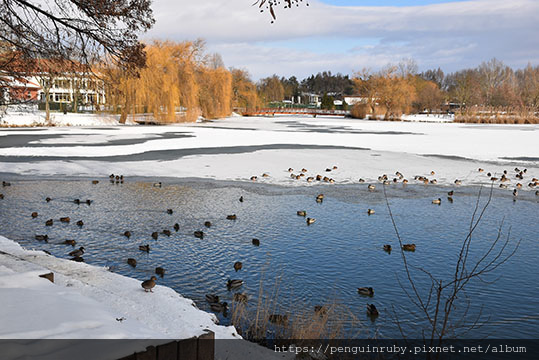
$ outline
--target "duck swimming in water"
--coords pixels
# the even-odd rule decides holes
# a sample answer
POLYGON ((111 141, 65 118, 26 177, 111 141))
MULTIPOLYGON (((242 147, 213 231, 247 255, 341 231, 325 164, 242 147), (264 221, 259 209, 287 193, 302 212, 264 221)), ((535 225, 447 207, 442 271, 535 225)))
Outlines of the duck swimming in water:
POLYGON ((371 296, 371 298, 374 294, 374 291, 372 287, 361 287, 357 289, 358 293, 361 295, 367 296, 371 296))
POLYGON ((75 250, 71 251, 68 255, 75 257, 79 257, 83 255, 84 253, 85 248, 81 246, 80 248, 75 250))
POLYGON ((373 304, 367 304, 367 314, 372 317, 375 317, 379 315, 379 313, 375 305, 373 304))

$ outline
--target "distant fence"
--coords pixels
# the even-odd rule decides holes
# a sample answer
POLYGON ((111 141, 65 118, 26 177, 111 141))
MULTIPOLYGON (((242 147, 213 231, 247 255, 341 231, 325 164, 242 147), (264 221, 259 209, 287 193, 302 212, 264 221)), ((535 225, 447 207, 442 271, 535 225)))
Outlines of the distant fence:
POLYGON ((350 111, 346 110, 330 110, 310 108, 266 108, 262 109, 254 110, 249 110, 243 113, 244 116, 265 116, 284 115, 288 114, 293 115, 307 115, 318 116, 316 115, 325 116, 350 116, 350 111))
POLYGON ((206 333, 198 337, 176 341, 172 341, 168 343, 156 346, 148 346, 145 351, 136 353, 117 360, 214 360, 215 356, 215 334, 208 330, 206 333))

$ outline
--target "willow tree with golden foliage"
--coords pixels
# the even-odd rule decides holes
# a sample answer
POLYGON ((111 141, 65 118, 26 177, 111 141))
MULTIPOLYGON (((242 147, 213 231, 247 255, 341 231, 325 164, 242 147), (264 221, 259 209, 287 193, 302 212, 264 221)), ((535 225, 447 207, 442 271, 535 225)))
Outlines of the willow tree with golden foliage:
POLYGON ((251 81, 249 73, 245 70, 232 68, 230 70, 232 77, 232 108, 242 111, 247 110, 251 110, 257 108, 259 104, 259 100, 257 92, 256 85, 251 81))
POLYGON ((197 71, 197 82, 199 85, 199 104, 203 117, 208 118, 216 118, 228 116, 231 112, 232 86, 232 76, 229 71, 221 67, 214 69, 201 65, 197 71))
POLYGON ((232 100, 232 74, 222 66, 216 68, 207 61, 210 57, 204 55, 204 47, 203 42, 198 40, 193 42, 184 42, 178 43, 167 41, 155 41, 145 47, 146 65, 134 75, 111 66, 104 72, 107 76, 109 104, 115 109, 120 109, 121 114, 121 122, 125 122, 127 114, 150 114, 156 119, 162 122, 194 121, 201 115, 207 118, 216 118, 230 115, 232 100))

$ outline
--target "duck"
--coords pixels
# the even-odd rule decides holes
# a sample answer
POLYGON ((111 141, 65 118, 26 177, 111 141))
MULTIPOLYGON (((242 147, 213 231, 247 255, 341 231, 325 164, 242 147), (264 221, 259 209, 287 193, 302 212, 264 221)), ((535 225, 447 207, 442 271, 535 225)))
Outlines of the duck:
POLYGON ((318 199, 323 200, 324 199, 324 195, 322 194, 318 194, 316 198, 318 201, 318 199))
POLYGON ((441 203, 441 198, 436 199, 432 200, 432 204, 435 204, 440 205, 441 203))
POLYGON ((180 227, 178 223, 175 223, 173 227, 176 232, 178 232, 180 227))
POLYGON ((293 168, 288 168, 287 172, 288 171, 289 172, 293 172, 293 168))
POLYGON ((335 164, 332 169, 335 170, 339 169, 338 168, 335 164))
POLYGON ((148 280, 146 280, 141 283, 141 285, 145 292, 154 292, 151 290, 155 287, 157 278, 154 276, 153 276, 148 280))
POLYGON ((226 219, 231 220, 236 220, 237 218, 238 217, 234 214, 230 215, 227 215, 226 219))
POLYGON ((45 224, 47 226, 52 226, 53 224, 53 219, 50 219, 46 221, 45 224))
POLYGON ((368 215, 372 215, 375 214, 375 210, 373 209, 368 209, 367 212, 368 215))
POLYGON ((35 235, 35 239, 39 241, 43 241, 48 242, 48 235, 35 235))
POLYGON ((374 294, 374 291, 372 287, 361 287, 357 289, 358 293, 361 295, 367 296, 371 296, 371 298, 374 294))
POLYGON ((88 199, 85 201, 88 206, 90 206, 92 204, 93 200, 88 199))
POLYGON ((173 209, 167 209, 167 214, 173 214, 173 209))
POLYGON ((326 176, 324 176, 322 180, 325 182, 329 182, 330 178, 326 176))
POLYGON ((207 294, 206 296, 205 294, 205 299, 210 303, 219 303, 219 296, 214 294, 207 294))
POLYGON ((162 183, 160 182, 156 182, 158 183, 153 183, 153 187, 160 188, 162 187, 162 183))
POLYGON ((247 303, 248 299, 248 295, 244 293, 235 293, 233 298, 235 302, 243 303, 247 303))
POLYGON ((306 181, 309 182, 309 183, 314 181, 314 177, 307 177, 306 181))
POLYGON ((161 277, 164 277, 165 273, 165 269, 162 267, 156 267, 155 269, 155 273, 161 277))
POLYGON ((252 240, 252 244, 255 246, 260 246, 260 240, 256 238, 253 238, 252 240))
POLYGON ((452 190, 447 193, 449 197, 450 196, 453 196, 454 195, 454 191, 452 190))
POLYGON ((275 314, 270 314, 268 318, 268 320, 272 323, 280 325, 287 325, 288 323, 288 317, 287 315, 275 314))
POLYGON ((71 239, 72 240, 65 240, 63 243, 63 244, 68 245, 74 246, 76 245, 76 241, 71 239))
POLYGON ((405 179, 403 179, 403 183, 402 181, 403 185, 405 185, 409 183, 409 180, 405 179))
POLYGON ((237 279, 230 279, 228 280, 227 281, 227 287, 229 290, 235 288, 239 287, 243 285, 243 280, 237 279))
POLYGON ((84 223, 82 220, 78 220, 80 221, 77 221, 76 226, 77 224, 80 228, 81 227, 85 224, 84 223))
POLYGON ((234 263, 234 268, 236 272, 242 269, 242 262, 238 261, 234 263))
POLYGON ((159 236, 158 232, 152 232, 151 237, 155 240, 159 239, 158 238, 158 234, 159 236))
POLYGON ((383 250, 389 253, 393 250, 392 249, 391 245, 387 244, 383 246, 383 250))
POLYGON ((211 310, 217 312, 226 312, 228 309, 228 303, 226 302, 222 302, 224 303, 211 303, 210 306, 211 310))
POLYGON ((212 224, 211 223, 210 221, 205 221, 204 224, 205 227, 210 228, 212 224))
POLYGON ((109 175, 109 179, 114 179, 115 175, 114 174, 110 174, 112 175, 109 175))
POLYGON ((68 217, 62 217, 61 216, 60 221, 64 223, 68 223, 70 222, 70 218, 68 217))
POLYGON ((143 251, 148 252, 150 251, 150 247, 147 243, 146 245, 139 245, 139 250, 143 251))
POLYGON ((327 315, 327 308, 324 306, 319 305, 315 305, 314 307, 314 311, 316 315, 322 316, 327 315))
POLYGON ((402 247, 403 250, 406 251, 412 251, 412 252, 416 250, 416 245, 414 244, 404 244, 402 247))
POLYGON ((38 212, 32 212, 31 217, 33 218, 37 218, 38 216, 38 212))
POLYGON ((241 196, 240 195, 239 202, 243 202, 244 200, 243 196, 241 196))
POLYGON ((368 184, 368 190, 375 190, 376 186, 374 184, 370 184, 369 186, 368 184))
POLYGON ((330 172, 333 170, 330 168, 326 168, 325 172, 326 170, 326 172, 330 172))
POLYGON ((514 197, 518 196, 518 190, 516 189, 513 190, 513 195, 514 197))
POLYGON ((73 202, 78 205, 80 205, 80 199, 75 199, 73 202))
POLYGON ((259 178, 256 176, 251 176, 250 179, 251 181, 255 181, 259 178))
POLYGON ((365 180, 362 178, 361 178, 357 181, 360 183, 365 183, 365 180))
POLYGON ((435 175, 435 171, 431 171, 430 173, 431 175, 435 175))
POLYGON ((171 231, 167 229, 164 229, 162 232, 163 234, 167 236, 171 236, 171 231))
POLYGON ((198 238, 202 239, 204 235, 202 231, 194 231, 194 235, 197 239, 198 238))
POLYGON ((455 185, 461 185, 462 183, 462 181, 458 179, 457 178, 454 182, 455 185))
POLYGON ((329 181, 330 184, 334 184, 335 182, 336 181, 332 178, 330 178, 329 181))
POLYGON ((125 237, 130 238, 132 234, 131 233, 130 231, 125 231, 123 234, 125 237))
POLYGON ((375 305, 373 304, 367 304, 367 314, 372 317, 375 317, 379 315, 379 313, 375 305))
POLYGON ((307 213, 305 212, 307 211, 303 211, 304 210, 300 211, 297 211, 297 215, 300 216, 301 216, 305 217, 307 213))
POLYGON ((508 185, 504 184, 500 184, 499 187, 503 189, 507 189, 508 187, 508 185))
POLYGON ((2 183, 3 188, 4 187, 12 186, 11 185, 11 183, 4 181, 2 183))
POLYGON ((403 174, 398 171, 396 171, 395 174, 397 176, 401 179, 404 177, 403 174))
POLYGON ((316 177, 317 182, 318 181, 321 181, 322 179, 322 175, 318 174, 316 177))
POLYGON ((92 180, 92 184, 95 185, 99 183, 99 181, 97 180, 92 180))
POLYGON ((70 252, 69 253, 68 255, 75 257, 79 257, 83 255, 85 250, 85 248, 81 246, 79 249, 74 250, 70 252))
POLYGON ((307 225, 313 224, 316 220, 317 219, 311 218, 307 218, 306 221, 307 225))
POLYGON ((128 258, 127 260, 127 264, 133 267, 136 267, 137 263, 136 259, 132 258, 128 258))
POLYGON ((433 179, 429 182, 432 184, 437 184, 437 180, 435 179, 433 179))
POLYGON ((50 197, 46 197, 45 200, 46 202, 50 202, 52 199, 50 197))
POLYGON ((267 178, 267 177, 271 176, 267 173, 263 173, 262 176, 263 177, 267 178))
POLYGON ((383 183, 383 185, 389 185, 392 183, 388 180, 384 180, 383 183))
POLYGON ((484 169, 480 168, 479 167, 478 172, 484 172, 484 169))

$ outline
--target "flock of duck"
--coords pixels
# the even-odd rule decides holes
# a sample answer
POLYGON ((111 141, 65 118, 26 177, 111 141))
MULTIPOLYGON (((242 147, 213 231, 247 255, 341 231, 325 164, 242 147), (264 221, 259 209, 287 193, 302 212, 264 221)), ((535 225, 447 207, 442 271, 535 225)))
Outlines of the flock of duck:
MULTIPOLYGON (((293 169, 289 168, 290 177, 297 180, 305 177, 307 182, 319 181, 334 183, 334 179, 327 176, 318 175, 314 176, 306 176, 307 170, 303 167, 296 176, 293 169)), ((208 294, 204 297, 213 311, 227 313, 229 303, 220 301, 219 294, 208 294)), ((395 177, 390 178, 387 174, 383 174, 378 177, 378 181, 385 186, 399 182, 405 185, 409 182, 400 171, 395 171, 395 177)), ((508 188, 507 182, 511 182, 508 170, 504 170, 500 177, 489 172, 485 174, 492 183, 500 182, 499 188, 508 188)), ((83 262, 84 245, 68 253, 72 261, 83 262)), ((157 277, 153 275, 151 278, 142 282, 141 286, 145 292, 151 292, 156 285, 157 277)), ((232 291, 238 289, 244 284, 242 279, 229 279, 226 284, 227 290, 232 291)), ((416 175, 413 180, 426 185, 431 184, 437 184, 437 180, 426 176, 416 175)), ((287 315, 272 314, 269 320, 274 323, 283 324, 287 323, 287 315)), ((370 287, 359 287, 356 292, 363 296, 374 297, 374 289, 370 287)), ((298 210, 297 215, 305 218, 306 224, 311 226, 317 219, 307 216, 307 210, 298 210)), ((527 173, 527 169, 514 168, 514 176, 519 181, 523 181, 527 173)), ((241 303, 246 303, 248 299, 248 294, 238 292, 233 294, 234 301, 241 303)), ((112 184, 124 184, 124 175, 110 174, 109 179, 112 184)), ((380 314, 374 304, 367 304, 367 314, 372 317, 376 317, 380 314)), ((160 234, 171 236, 172 232, 166 228, 161 231, 156 231, 151 234, 152 239, 157 240, 160 234)), ((90 206, 93 201, 89 199, 83 200, 74 198, 73 203, 79 205, 83 204, 90 206)), ((416 244, 402 244, 402 251, 416 251, 416 244)), ((539 186, 539 180, 532 177, 528 184, 529 189, 539 186)), ((35 240, 48 242, 49 238, 47 234, 36 234, 35 240)), ((513 198, 518 197, 518 190, 524 186, 518 181, 513 191, 513 198)), ((140 251, 149 253, 151 249, 149 244, 143 244, 138 247, 140 251)), ((165 269, 159 265, 155 270, 155 274, 164 277, 165 269)), ((193 231, 193 236, 200 239, 204 238, 204 232, 200 230, 193 231)), ((233 264, 234 271, 240 271, 244 265, 238 261, 233 264)), ((138 266, 135 258, 127 258, 127 264, 134 267, 138 266)), ((317 305, 314 313, 321 314, 326 311, 325 307, 317 305)), ((77 241, 69 239, 61 243, 75 247, 77 241)), ((451 190, 447 194, 447 202, 452 202, 455 191, 451 190)), ((318 194, 315 199, 317 203, 322 203, 324 199, 324 194, 318 194)), ((59 222, 64 223, 71 223, 70 217, 60 217, 59 222)), ((389 254, 392 250, 391 245, 386 244, 381 248, 389 254)), ((53 226, 55 219, 49 219, 45 221, 45 226, 53 226)), ((376 191, 376 185, 371 183, 367 187, 368 191, 376 191)), ((432 199, 432 204, 441 205, 442 198, 432 199)), ((236 213, 225 216, 229 220, 237 220, 236 213)), ((260 246, 260 240, 253 238, 251 243, 256 246, 260 246)), ((333 166, 326 169, 328 173, 337 170, 338 166, 333 166)), ((462 180, 456 178, 453 184, 457 186, 462 184, 462 180)), ((174 223, 173 228, 177 233, 180 228, 180 224, 174 223)), ((205 221, 204 226, 209 229, 212 225, 211 221, 205 221)), ((132 233, 128 230, 122 234, 129 239, 132 233)), ((368 209, 366 214, 371 215, 375 214, 375 209, 368 209)), ((83 220, 77 220, 76 225, 80 227, 84 226, 83 220)), ((5 187, 12 186, 9 182, 3 181, 1 186, 5 187)), ((35 219, 39 217, 38 212, 32 212, 31 217, 35 219)), ((166 209, 166 213, 171 215, 174 213, 173 209, 166 209)), ((153 183, 153 187, 161 187, 162 183, 153 183)), ((485 169, 479 168, 478 173, 485 173, 485 169)), ((92 184, 97 185, 100 180, 93 180, 92 184)), ((252 175, 251 180, 255 181, 259 178, 252 175)), ((269 173, 264 173, 261 177, 269 177, 269 173)), ((244 197, 240 196, 239 201, 244 203, 244 197)), ((358 183, 365 183, 365 180, 360 178, 358 183)), ((429 175, 434 176, 436 171, 431 171, 429 175)), ((44 201, 51 202, 51 198, 47 197, 44 201)), ((4 199, 4 195, 0 193, 0 199, 4 199)), ((535 195, 539 196, 539 191, 535 191, 535 195)))

